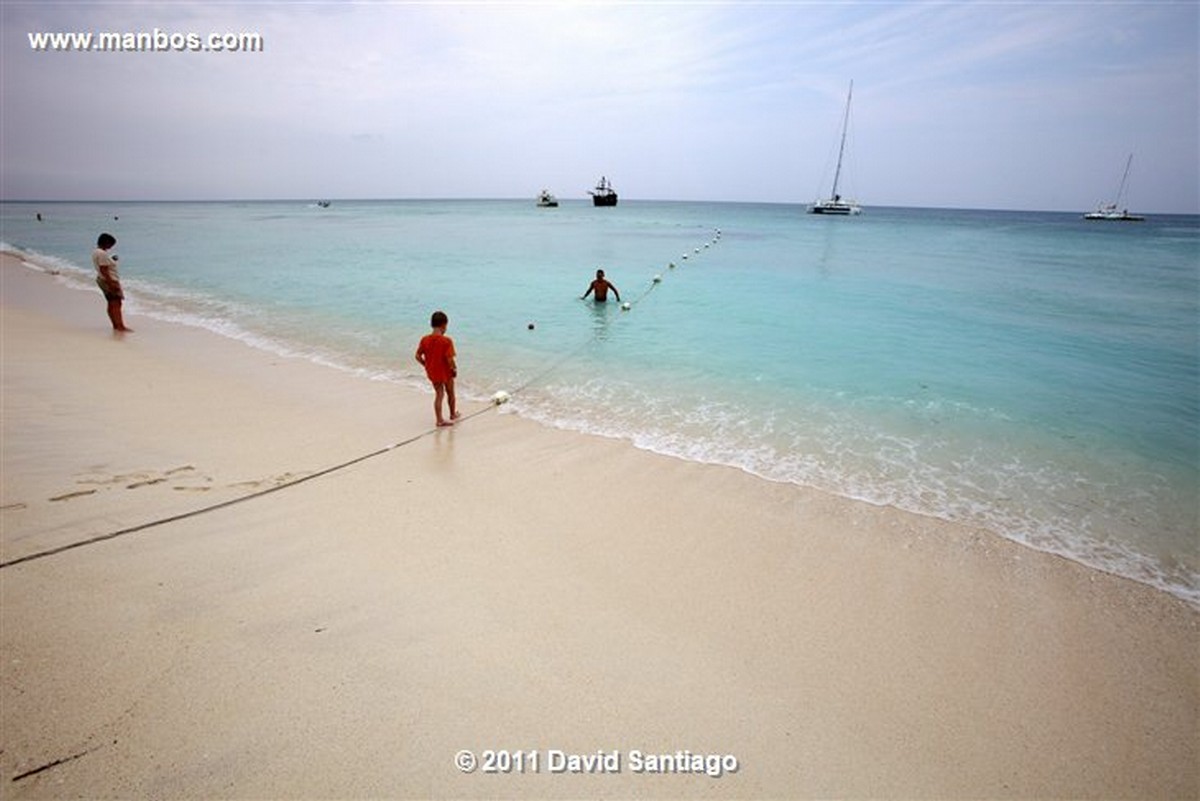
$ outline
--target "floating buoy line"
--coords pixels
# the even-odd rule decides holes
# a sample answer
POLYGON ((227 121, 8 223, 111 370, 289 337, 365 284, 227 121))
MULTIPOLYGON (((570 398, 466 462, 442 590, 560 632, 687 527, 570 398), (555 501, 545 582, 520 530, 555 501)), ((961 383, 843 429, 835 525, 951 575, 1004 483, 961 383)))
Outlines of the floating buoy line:
MULTIPOLYGON (((0 570, 79 548, 196 517, 260 498, 340 471, 414 443, 443 429, 435 426, 400 441, 319 470, 267 488, 170 516, 92 536, 76 541, 0 562, 0 570)), ((511 391, 500 390, 491 395, 489 404, 458 419, 457 426, 509 402, 512 398, 556 370, 565 362, 593 343, 594 335, 552 362, 548 367, 525 381, 511 391)), ((662 274, 655 274, 635 300, 621 303, 621 312, 630 312, 664 281, 662 274)), ((712 239, 694 249, 694 255, 720 242, 721 230, 717 228, 712 239)), ((675 270, 677 266, 674 261, 667 263, 668 270, 675 270)), ((685 251, 680 257, 683 262, 689 260, 689 254, 685 251)), ((534 330, 535 324, 530 322, 528 328, 534 330)))

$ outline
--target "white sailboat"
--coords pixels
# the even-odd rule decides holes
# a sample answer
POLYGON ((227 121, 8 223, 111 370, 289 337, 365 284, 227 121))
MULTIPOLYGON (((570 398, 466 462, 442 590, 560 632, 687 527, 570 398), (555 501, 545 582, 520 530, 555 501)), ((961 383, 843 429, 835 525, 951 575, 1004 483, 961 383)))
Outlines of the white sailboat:
POLYGON ((807 212, 813 214, 840 215, 856 215, 861 213, 862 209, 855 201, 842 198, 838 191, 838 187, 843 161, 850 109, 853 87, 853 81, 851 81, 845 108, 837 165, 830 197, 824 200, 818 200, 808 207, 807 212))
POLYGON ((1082 219, 1089 220, 1128 221, 1144 221, 1145 217, 1131 214, 1126 209, 1121 207, 1132 160, 1132 154, 1130 154, 1123 174, 1115 200, 1111 203, 1100 205, 1095 211, 1084 214, 1082 219))

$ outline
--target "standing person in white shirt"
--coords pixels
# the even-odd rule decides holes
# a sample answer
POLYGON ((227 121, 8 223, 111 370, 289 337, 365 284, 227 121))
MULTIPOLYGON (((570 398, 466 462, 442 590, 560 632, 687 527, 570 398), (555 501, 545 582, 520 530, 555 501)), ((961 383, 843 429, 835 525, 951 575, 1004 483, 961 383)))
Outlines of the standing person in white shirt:
POLYGON ((115 332, 122 333, 133 331, 124 325, 122 307, 124 297, 119 277, 115 255, 110 255, 109 250, 116 245, 116 238, 108 233, 101 233, 98 238, 96 248, 92 254, 92 260, 97 272, 96 282, 102 291, 107 302, 107 313, 115 332))

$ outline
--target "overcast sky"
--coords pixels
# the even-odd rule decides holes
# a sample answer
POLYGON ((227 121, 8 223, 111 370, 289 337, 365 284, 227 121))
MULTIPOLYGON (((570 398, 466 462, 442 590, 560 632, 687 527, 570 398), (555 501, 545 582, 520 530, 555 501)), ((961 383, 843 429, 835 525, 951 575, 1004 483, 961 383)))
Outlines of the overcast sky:
POLYGON ((189 199, 531 197, 544 186, 564 198, 581 198, 603 173, 626 199, 808 202, 828 191, 847 88, 855 84, 844 189, 864 204, 1084 211, 1115 195, 1128 154, 1135 154, 1125 205, 1142 212, 1200 213, 1200 2, 1023 2, 524 3, 53 3, 0 1, 0 194, 6 199, 189 199), (264 52, 36 52, 29 45, 29 32, 154 31, 175 33, 258 32, 264 52))

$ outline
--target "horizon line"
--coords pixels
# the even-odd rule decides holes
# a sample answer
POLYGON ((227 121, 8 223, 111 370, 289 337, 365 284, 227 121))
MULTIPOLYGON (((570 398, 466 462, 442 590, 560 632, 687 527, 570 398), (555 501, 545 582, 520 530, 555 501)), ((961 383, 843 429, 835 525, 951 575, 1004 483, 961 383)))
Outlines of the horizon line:
MULTIPOLYGON (((293 197, 225 198, 61 198, 54 199, 0 198, 0 204, 10 203, 32 205, 40 203, 53 204, 79 203, 83 204, 158 203, 292 203, 317 204, 323 202, 335 203, 402 202, 522 202, 535 200, 537 196, 473 197, 293 197)), ((982 211, 1069 214, 1078 213, 1082 214, 1095 209, 1038 209, 1010 207, 933 206, 882 203, 878 204, 861 204, 863 208, 962 211, 982 211)), ((622 198, 623 203, 680 203, 748 205, 768 205, 804 207, 811 205, 812 201, 681 199, 659 198, 622 198)), ((1136 213, 1164 216, 1200 216, 1200 207, 1193 211, 1161 211, 1136 209, 1136 213)), ((587 198, 559 198, 559 201, 589 205, 591 201, 587 198)))

